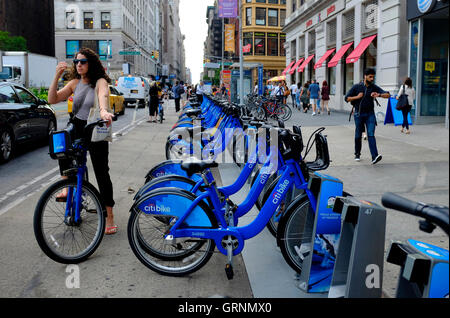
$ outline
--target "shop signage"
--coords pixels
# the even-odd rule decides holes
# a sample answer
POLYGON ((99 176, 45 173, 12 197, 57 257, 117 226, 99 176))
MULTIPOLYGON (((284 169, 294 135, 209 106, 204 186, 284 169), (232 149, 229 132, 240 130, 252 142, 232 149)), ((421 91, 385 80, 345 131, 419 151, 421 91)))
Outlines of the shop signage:
POLYGON ((417 0, 417 2, 418 10, 423 14, 430 12, 434 7, 436 4, 436 0, 417 0))
POLYGON ((307 30, 312 27, 329 18, 335 15, 339 12, 345 9, 345 0, 340 0, 335 2, 331 5, 322 10, 318 13, 316 14, 305 22, 304 23, 304 29, 307 30))
POLYGON ((226 24, 225 27, 225 51, 232 52, 234 53, 235 51, 235 25, 233 24, 226 24))
POLYGON ((222 18, 234 18, 238 17, 238 1, 236 0, 219 0, 219 17, 222 18))

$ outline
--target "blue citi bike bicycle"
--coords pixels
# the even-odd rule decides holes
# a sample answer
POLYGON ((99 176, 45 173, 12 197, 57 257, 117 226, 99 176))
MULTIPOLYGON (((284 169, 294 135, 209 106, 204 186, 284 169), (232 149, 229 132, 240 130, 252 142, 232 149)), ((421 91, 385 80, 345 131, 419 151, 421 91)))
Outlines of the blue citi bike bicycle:
MULTIPOLYGON (((296 211, 303 211, 296 214, 305 221, 309 209, 315 209, 316 197, 308 188, 308 183, 304 176, 304 163, 301 157, 303 146, 299 128, 294 126, 294 133, 284 129, 279 129, 279 149, 270 148, 270 154, 243 204, 236 206, 220 193, 211 174, 210 168, 217 167, 217 163, 209 161, 185 162, 180 166, 190 174, 200 173, 204 183, 204 191, 197 196, 185 190, 174 188, 158 188, 147 193, 133 205, 128 225, 128 236, 131 248, 139 260, 146 266, 162 275, 182 276, 196 271, 208 262, 216 246, 220 252, 229 257, 225 268, 228 279, 233 277, 232 257, 243 251, 245 240, 255 236, 262 231, 294 184, 299 189, 303 189, 307 194, 296 202, 296 211), (271 168, 278 152, 285 163, 279 180, 268 201, 264 205, 256 219, 247 226, 238 227, 239 218, 251 208, 265 186, 270 175, 274 173, 271 168)), ((296 265, 301 270, 301 258, 296 265)))
MULTIPOLYGON (((66 129, 51 133, 49 146, 51 159, 71 159, 72 166, 63 173, 68 179, 59 181, 51 185, 42 195, 35 209, 33 222, 35 237, 41 249, 48 257, 57 262, 65 264, 76 264, 82 262, 91 256, 99 246, 103 238, 105 231, 106 208, 101 199, 100 192, 88 181, 87 154, 94 128, 98 126, 103 127, 108 122, 100 120, 85 126, 81 139, 72 140, 75 132, 73 123, 69 123, 66 129), (59 201, 58 196, 64 189, 68 189, 67 199, 59 201)), ((116 116, 113 120, 117 120, 116 116)))

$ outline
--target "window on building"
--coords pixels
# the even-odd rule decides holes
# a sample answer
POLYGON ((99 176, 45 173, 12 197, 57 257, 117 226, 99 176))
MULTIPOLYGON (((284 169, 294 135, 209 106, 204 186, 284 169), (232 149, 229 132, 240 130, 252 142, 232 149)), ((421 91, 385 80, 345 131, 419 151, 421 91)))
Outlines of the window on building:
POLYGON ((268 33, 267 36, 267 55, 270 56, 278 56, 278 34, 276 33, 268 33))
POLYGON ((268 9, 268 25, 271 26, 278 26, 278 9, 268 9))
POLYGON ((296 40, 290 42, 290 47, 291 57, 296 58, 297 54, 297 44, 296 40))
POLYGON ((305 37, 303 36, 299 38, 299 53, 298 51, 299 56, 301 56, 305 55, 305 37))
POLYGON ((252 24, 252 8, 246 8, 246 25, 249 26, 252 24))
POLYGON ((259 3, 266 3, 266 0, 257 0, 254 2, 259 3))
POLYGON ((89 48, 93 50, 94 52, 98 53, 99 51, 98 42, 100 41, 94 40, 81 40, 80 43, 80 47, 83 48, 89 48))
POLYGON ((257 26, 258 25, 265 26, 266 24, 266 9, 264 8, 256 8, 256 15, 255 13, 256 21, 255 20, 257 26))
POLYGON ((93 12, 84 12, 84 29, 93 29, 94 24, 93 19, 93 12))
POLYGON ((362 57, 362 61, 363 69, 371 68, 376 69, 377 61, 377 42, 375 39, 369 46, 364 53, 362 57))
POLYGON ((251 32, 247 32, 243 33, 243 46, 251 45, 250 46, 250 52, 246 53, 242 53, 245 55, 253 55, 253 33, 251 32))
POLYGON ((69 40, 67 41, 66 42, 66 58, 68 59, 75 58, 75 54, 79 51, 80 46, 79 45, 79 41, 69 40))
POLYGON ((378 29, 378 0, 369 0, 364 4, 363 21, 363 32, 366 33, 378 29))
POLYGON ((343 24, 342 35, 343 41, 345 41, 350 40, 354 38, 355 26, 355 14, 353 9, 352 11, 345 13, 343 17, 343 24))
POLYGON ((286 34, 280 34, 280 42, 279 40, 280 46, 280 56, 286 56, 285 44, 286 40, 286 34))
POLYGON ((314 29, 313 31, 309 32, 308 43, 308 51, 310 54, 314 53, 315 49, 316 41, 316 34, 314 29))
MULTIPOLYGON (((325 66, 327 69, 327 81, 330 88, 330 95, 335 95, 336 93, 336 67, 332 67, 328 68, 329 67, 325 66)), ((326 64, 327 66, 328 64, 332 58, 331 56, 327 59, 326 64)))
POLYGON ((76 27, 76 13, 74 12, 66 12, 66 28, 69 29, 75 29, 76 27))
POLYGON ((268 3, 271 4, 278 4, 279 0, 268 0, 268 3))
POLYGON ((111 13, 109 12, 102 12, 101 15, 101 28, 104 29, 111 29, 111 13))
MULTIPOLYGON (((348 91, 354 84, 354 63, 352 63, 348 64, 344 62, 343 65, 344 69, 343 94, 346 95, 348 91)), ((347 58, 351 53, 354 49, 354 45, 352 45, 348 51, 347 51, 342 60, 342 61, 346 61, 347 58)))
POLYGON ((286 10, 284 9, 280 9, 280 26, 283 27, 285 26, 286 14, 286 10))
POLYGON ((330 48, 335 46, 336 45, 337 33, 337 28, 336 19, 333 20, 327 23, 327 47, 330 48))
POLYGON ((266 34, 265 33, 255 32, 254 34, 255 36, 255 40, 254 38, 255 44, 255 55, 266 55, 266 53, 265 46, 266 48, 265 38, 266 34))

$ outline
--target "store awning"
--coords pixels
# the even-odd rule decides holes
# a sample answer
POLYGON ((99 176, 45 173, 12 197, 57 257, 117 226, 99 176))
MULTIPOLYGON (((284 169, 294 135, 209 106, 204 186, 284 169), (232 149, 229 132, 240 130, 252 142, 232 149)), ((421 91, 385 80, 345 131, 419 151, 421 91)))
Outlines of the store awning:
POLYGON ((314 68, 315 69, 322 67, 323 62, 337 49, 335 48, 329 50, 324 54, 326 55, 323 55, 315 65, 314 68))
POLYGON ((303 72, 305 68, 310 62, 314 57, 316 55, 312 54, 314 55, 309 56, 302 64, 298 69, 298 72, 303 72))
POLYGON ((295 65, 293 66, 289 72, 290 75, 291 73, 291 75, 295 73, 295 71, 304 60, 304 58, 300 58, 302 59, 299 59, 295 65))
POLYGON ((328 64, 328 67, 335 67, 339 62, 348 50, 353 44, 355 42, 351 42, 347 44, 346 44, 340 48, 340 49, 334 56, 328 64))
POLYGON ((374 35, 369 37, 368 37, 361 40, 361 41, 354 51, 349 55, 346 61, 347 64, 352 63, 354 63, 358 61, 360 57, 365 51, 376 37, 378 35, 374 35))
POLYGON ((286 75, 286 73, 290 70, 293 65, 294 65, 295 61, 292 61, 288 66, 282 73, 282 75, 286 75))

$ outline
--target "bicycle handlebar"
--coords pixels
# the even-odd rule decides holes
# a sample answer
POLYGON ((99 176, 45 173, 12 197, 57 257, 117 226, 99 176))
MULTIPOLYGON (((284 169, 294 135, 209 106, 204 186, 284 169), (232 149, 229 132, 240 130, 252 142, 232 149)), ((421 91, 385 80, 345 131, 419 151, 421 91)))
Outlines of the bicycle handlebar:
POLYGON ((386 208, 390 208, 399 211, 416 216, 424 218, 440 227, 448 235, 449 233, 449 208, 444 206, 430 205, 423 203, 419 202, 415 202, 390 192, 387 192, 382 197, 382 203, 386 208))

